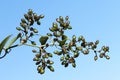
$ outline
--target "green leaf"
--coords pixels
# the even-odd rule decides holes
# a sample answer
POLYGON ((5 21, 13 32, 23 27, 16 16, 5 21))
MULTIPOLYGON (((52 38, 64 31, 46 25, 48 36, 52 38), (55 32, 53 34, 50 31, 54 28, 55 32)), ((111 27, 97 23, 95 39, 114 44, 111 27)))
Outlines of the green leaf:
POLYGON ((0 44, 0 55, 1 53, 1 52, 7 42, 11 36, 12 35, 8 35, 0 44))
POLYGON ((21 35, 21 33, 20 33, 10 41, 6 47, 6 49, 10 47, 21 35))
POLYGON ((48 36, 41 36, 39 40, 42 46, 43 45, 47 42, 48 39, 48 36))

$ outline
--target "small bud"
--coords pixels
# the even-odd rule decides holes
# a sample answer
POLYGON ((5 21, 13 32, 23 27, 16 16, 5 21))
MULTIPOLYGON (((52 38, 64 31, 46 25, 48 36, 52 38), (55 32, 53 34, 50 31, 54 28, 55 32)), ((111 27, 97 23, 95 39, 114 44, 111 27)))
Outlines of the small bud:
POLYGON ((57 28, 52 27, 48 29, 51 31, 52 32, 57 31, 57 28))
POLYGON ((68 29, 72 29, 72 27, 70 26, 68 26, 68 29))
POLYGON ((57 23, 53 23, 53 27, 57 29, 58 29, 58 24, 57 23))
POLYGON ((60 22, 59 18, 57 18, 56 21, 59 22, 60 22))
POLYGON ((93 49, 97 48, 96 44, 93 44, 91 45, 92 49, 93 49))
POLYGON ((31 18, 30 20, 29 18, 30 26, 34 24, 34 20, 31 18))
POLYGON ((104 53, 100 53, 99 57, 102 58, 104 57, 104 53))
POLYGON ((43 74, 44 74, 45 71, 42 66, 38 66, 37 71, 38 69, 38 73, 43 74))
POLYGON ((109 60, 111 58, 107 55, 105 55, 106 59, 109 60))
POLYGON ((67 63, 64 59, 64 61, 62 61, 61 65, 65 65, 67 63))
POLYGON ((32 46, 33 45, 35 45, 37 44, 33 41, 31 41, 32 46))
POLYGON ((79 36, 78 41, 85 41, 84 37, 83 36, 79 36))
POLYGON ((41 24, 40 21, 37 21, 37 25, 40 25, 41 24))
POLYGON ((75 63, 75 59, 72 57, 70 58, 69 59, 70 64, 71 63, 75 63))
POLYGON ((64 66, 64 67, 68 67, 69 64, 66 62, 64 66))
POLYGON ((35 57, 34 59, 33 57, 33 61, 39 61, 39 58, 35 57))
POLYGON ((42 13, 40 16, 41 19, 45 17, 44 16, 42 13))
POLYGON ((66 60, 69 60, 70 56, 67 54, 65 57, 66 60))
POLYGON ((53 57, 54 56, 50 53, 47 53, 49 57, 53 57))
POLYGON ((58 54, 60 52, 56 50, 55 49, 54 54, 58 54))
POLYGON ((69 16, 66 16, 65 19, 68 20, 69 18, 69 16))
POLYGON ((40 58, 41 56, 41 54, 39 53, 35 55, 37 57, 35 58, 40 58))
POLYGON ((20 26, 25 29, 27 27, 24 23, 20 23, 20 26))
POLYGON ((36 65, 39 65, 41 61, 38 61, 37 60, 36 65))
POLYGON ((47 63, 51 65, 55 63, 53 61, 47 60, 47 63))
POLYGON ((49 54, 45 54, 41 57, 46 58, 50 57, 47 55, 49 54))
POLYGON ((84 50, 83 53, 84 54, 86 55, 89 54, 89 50, 87 49, 88 50, 84 50))
POLYGON ((22 18, 21 21, 22 23, 26 23, 26 20, 22 18))
POLYGON ((69 24, 70 26, 70 21, 66 21, 66 26, 68 29, 69 24))
POLYGON ((75 69, 76 65, 75 62, 74 64, 73 62, 72 65, 75 69))
POLYGON ((27 40, 26 39, 22 39, 21 42, 23 44, 27 42, 27 40))
POLYGON ((33 16, 35 21, 38 21, 38 17, 36 13, 34 13, 33 16))
POLYGON ((106 47, 104 46, 102 46, 102 50, 105 51, 106 51, 106 47))
POLYGON ((86 42, 83 42, 82 41, 81 46, 85 48, 87 45, 87 43, 86 42))
POLYGON ((61 16, 59 16, 59 20, 62 21, 63 21, 63 17, 61 16))
POLYGON ((47 66, 47 67, 50 71, 54 72, 54 68, 51 66, 47 66))
POLYGON ((73 34, 72 39, 76 39, 76 36, 74 35, 73 34))
POLYGON ((94 57, 95 62, 98 58, 98 56, 94 56, 94 57))
POLYGON ((16 27, 16 28, 18 31, 23 30, 19 27, 16 27))
POLYGON ((33 31, 34 33, 38 33, 38 30, 34 28, 33 31))
POLYGON ((34 53, 38 52, 36 50, 32 50, 33 54, 34 53))
POLYGON ((32 37, 34 35, 32 31, 29 36, 32 37))
POLYGON ((98 39, 95 43, 96 45, 99 44, 99 40, 98 39))
POLYGON ((52 34, 51 33, 47 33, 48 36, 52 36, 52 34))
POLYGON ((63 55, 60 59, 60 61, 63 61, 64 60, 64 56, 63 55))
POLYGON ((107 45, 106 47, 106 51, 109 51, 109 47, 107 45))
POLYGON ((29 20, 29 18, 27 14, 24 14, 25 19, 29 20))
POLYGON ((80 54, 75 52, 74 54, 74 58, 77 58, 79 55, 80 54))
POLYGON ((32 9, 29 9, 28 12, 29 15, 32 15, 33 13, 32 9))
POLYGON ((77 49, 76 50, 82 51, 82 47, 80 46, 75 48, 77 49))

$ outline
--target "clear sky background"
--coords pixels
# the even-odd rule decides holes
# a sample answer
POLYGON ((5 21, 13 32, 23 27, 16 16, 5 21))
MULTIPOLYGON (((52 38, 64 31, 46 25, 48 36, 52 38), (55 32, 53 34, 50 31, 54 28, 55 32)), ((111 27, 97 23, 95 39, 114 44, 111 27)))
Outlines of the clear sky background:
POLYGON ((0 41, 4 38, 9 34, 13 34, 13 36, 17 35, 16 27, 19 26, 20 19, 23 18, 23 14, 27 12, 30 8, 34 10, 36 13, 45 15, 45 19, 41 20, 42 24, 40 28, 39 29, 41 34, 45 34, 51 26, 55 19, 61 15, 61 16, 65 17, 66 15, 70 16, 70 18, 71 24, 73 28, 72 30, 67 32, 66 34, 70 36, 75 35, 80 36, 78 35, 83 35, 86 39, 87 41, 91 41, 100 40, 100 45, 98 46, 106 45, 110 46, 110 50, 109 54, 111 58, 110 60, 102 59, 99 58, 96 62, 93 58, 95 54, 91 52, 89 55, 82 55, 82 53, 78 59, 76 59, 77 67, 73 69, 70 65, 68 68, 63 68, 65 67, 61 66, 59 61, 57 58, 59 57, 54 57, 55 62, 56 62, 54 66, 55 68, 55 72, 53 73, 48 70, 45 71, 47 72, 43 75, 38 74, 36 69, 37 67, 33 61, 32 60, 34 56, 34 54, 30 51, 34 48, 25 47, 23 46, 12 50, 5 58, 0 60, 0 80, 120 80, 120 45, 120 13, 120 0, 49 0, 51 1, 45 0, 19 0, 21 1, 13 0, 1 0, 0 5, 0 41))

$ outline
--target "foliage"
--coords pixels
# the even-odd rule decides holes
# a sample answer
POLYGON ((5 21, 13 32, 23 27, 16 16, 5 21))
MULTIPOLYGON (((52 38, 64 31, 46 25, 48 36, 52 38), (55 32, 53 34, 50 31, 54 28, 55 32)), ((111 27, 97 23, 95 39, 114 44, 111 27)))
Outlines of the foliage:
POLYGON ((56 19, 56 22, 52 23, 52 27, 49 28, 50 32, 46 33, 46 35, 42 36, 44 35, 39 34, 39 31, 34 27, 32 26, 36 23, 38 25, 42 24, 41 23, 40 20, 44 18, 44 14, 38 15, 35 13, 30 9, 29 8, 28 13, 24 14, 24 18, 22 18, 20 23, 20 27, 16 27, 16 28, 19 32, 18 35, 11 40, 9 42, 8 41, 11 36, 12 35, 7 36, 0 44, 0 56, 3 49, 5 52, 6 53, 2 56, 0 58, 1 59, 5 57, 7 53, 9 53, 11 50, 13 48, 24 45, 34 47, 38 49, 39 50, 32 50, 33 53, 35 53, 35 58, 34 56, 33 61, 35 61, 37 66, 37 69, 38 73, 43 74, 44 74, 46 68, 47 68, 51 71, 54 72, 54 67, 51 65, 55 63, 50 58, 54 57, 53 56, 53 55, 57 55, 60 56, 61 65, 65 66, 63 67, 67 67, 71 64, 75 69, 76 65, 76 60, 75 60, 80 54, 81 53, 85 54, 83 55, 87 55, 91 52, 89 51, 94 51, 95 55, 94 58, 95 62, 98 58, 98 56, 101 58, 105 57, 106 59, 110 59, 110 58, 107 54, 108 51, 109 53, 109 47, 107 46, 102 46, 100 50, 97 50, 97 45, 99 44, 99 40, 97 40, 94 42, 87 42, 83 35, 78 37, 77 38, 74 34, 71 39, 67 36, 64 32, 68 30, 71 30, 72 28, 70 24, 69 18, 67 15, 64 19, 62 16, 58 16, 60 17, 56 19), (55 45, 56 49, 53 53, 48 52, 46 49, 49 47, 54 47, 55 45), (38 40, 40 44, 37 44, 37 42, 31 39, 37 35, 39 38, 38 40), (13 45, 18 39, 20 42, 20 43, 13 45), (8 43, 7 45, 6 46, 7 41, 8 43))

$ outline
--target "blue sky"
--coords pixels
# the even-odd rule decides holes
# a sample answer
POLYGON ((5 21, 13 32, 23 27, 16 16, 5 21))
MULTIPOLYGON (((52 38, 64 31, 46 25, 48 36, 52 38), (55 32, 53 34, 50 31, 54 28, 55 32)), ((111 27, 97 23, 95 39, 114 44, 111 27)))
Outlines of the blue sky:
POLYGON ((119 74, 120 74, 119 50, 120 50, 119 46, 120 42, 119 40, 120 28, 120 1, 118 0, 73 0, 49 0, 51 1, 43 0, 22 0, 18 1, 14 0, 2 0, 0 4, 0 29, 0 41, 9 34, 13 34, 13 36, 17 35, 16 27, 19 26, 20 19, 22 18, 24 13, 26 13, 29 9, 33 9, 36 13, 45 15, 45 17, 42 21, 41 20, 42 24, 40 28, 41 34, 45 34, 51 25, 55 20, 55 19, 61 15, 61 16, 65 17, 66 15, 70 16, 70 18, 71 24, 73 28, 72 30, 67 32, 66 34, 70 36, 75 35, 80 36, 78 35, 82 35, 87 39, 85 40, 91 41, 100 40, 100 42, 99 46, 105 45, 109 45, 110 46, 110 50, 109 54, 111 58, 110 60, 102 59, 98 59, 98 61, 93 61, 94 53, 91 52, 90 54, 86 56, 81 54, 79 58, 75 60, 77 60, 77 65, 76 69, 71 67, 65 68, 61 66, 59 60, 56 59, 59 57, 54 57, 55 62, 55 72, 53 73, 48 70, 45 71, 47 72, 43 75, 38 74, 36 68, 35 64, 32 60, 34 56, 34 54, 30 51, 34 48, 31 48, 23 46, 12 50, 12 52, 7 55, 4 59, 0 60, 0 78, 3 80, 76 80, 114 80, 120 80, 119 74))

